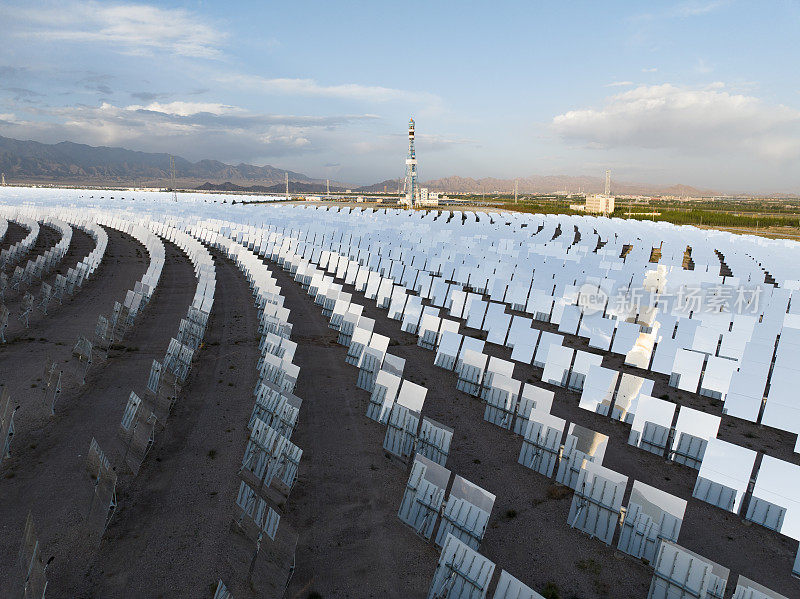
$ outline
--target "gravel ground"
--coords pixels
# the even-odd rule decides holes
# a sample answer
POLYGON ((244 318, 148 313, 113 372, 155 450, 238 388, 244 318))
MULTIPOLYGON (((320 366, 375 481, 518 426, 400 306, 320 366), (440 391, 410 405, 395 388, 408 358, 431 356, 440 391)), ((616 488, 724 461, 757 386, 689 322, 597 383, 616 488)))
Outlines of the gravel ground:
POLYGON ((16 243, 24 239, 27 235, 29 231, 23 227, 11 221, 8 221, 8 227, 5 235, 0 243, 0 250, 7 249, 16 243))

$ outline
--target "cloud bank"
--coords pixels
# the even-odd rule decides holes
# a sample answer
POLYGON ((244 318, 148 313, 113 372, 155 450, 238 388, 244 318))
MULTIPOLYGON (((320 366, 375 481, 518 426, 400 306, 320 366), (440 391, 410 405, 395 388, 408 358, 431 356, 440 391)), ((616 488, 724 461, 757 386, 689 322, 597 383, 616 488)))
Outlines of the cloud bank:
POLYGON ((177 101, 166 103, 155 102, 145 105, 118 106, 105 101, 96 106, 81 105, 60 107, 25 107, 24 115, 13 113, 0 114, 0 134, 11 137, 31 138, 50 143, 67 140, 94 145, 122 146, 145 151, 161 152, 166 147, 192 160, 214 157, 227 161, 249 161, 256 157, 264 158, 327 150, 333 146, 335 133, 344 126, 374 120, 372 115, 347 114, 331 116, 288 115, 251 113, 239 107, 222 104, 177 101))
POLYGON ((194 58, 219 58, 226 35, 193 14, 183 9, 167 9, 145 4, 114 4, 95 2, 82 2, 43 8, 24 8, 8 6, 0 10, 3 21, 14 22, 14 35, 28 40, 51 43, 56 42, 98 43, 118 52, 139 55, 152 54, 163 51, 194 58))
POLYGON ((800 158, 800 111, 781 105, 770 105, 756 97, 726 92, 722 84, 717 83, 702 89, 695 89, 668 84, 639 87, 607 98, 602 107, 570 111, 553 117, 551 128, 565 140, 606 148, 618 147, 679 150, 688 153, 750 153, 766 158, 784 161, 800 158))

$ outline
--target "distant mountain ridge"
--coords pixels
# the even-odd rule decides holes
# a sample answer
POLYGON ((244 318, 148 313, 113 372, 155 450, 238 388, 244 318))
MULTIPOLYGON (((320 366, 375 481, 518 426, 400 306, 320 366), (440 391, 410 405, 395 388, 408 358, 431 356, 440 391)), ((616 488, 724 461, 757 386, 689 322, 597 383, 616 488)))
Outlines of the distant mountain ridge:
MULTIPOLYGON (((493 194, 497 193, 512 194, 517 181, 519 195, 538 193, 571 192, 602 193, 604 189, 604 177, 553 175, 551 176, 532 176, 516 179, 502 179, 489 177, 478 179, 467 177, 453 176, 421 182, 420 185, 434 191, 449 193, 493 194)), ((612 181, 612 193, 620 195, 666 195, 691 197, 723 195, 717 191, 682 185, 663 186, 612 181)), ((392 179, 359 188, 358 192, 371 193, 387 191, 391 193, 403 188, 403 179, 392 179)))
MULTIPOLYGON (((46 144, 33 141, 22 141, 0 136, 0 172, 4 173, 7 181, 70 182, 93 184, 123 183, 141 185, 167 185, 171 180, 170 155, 165 153, 147 153, 115 147, 97 147, 69 142, 46 144)), ((304 174, 281 169, 268 165, 262 167, 246 164, 230 165, 214 160, 203 160, 193 163, 176 155, 174 159, 177 184, 182 185, 189 183, 195 185, 202 182, 225 182, 255 184, 268 186, 284 184, 287 171, 291 182, 325 184, 325 180, 313 179, 304 174)))
MULTIPOLYGON (((549 176, 531 176, 516 179, 518 186, 518 193, 548 193, 562 191, 572 192, 603 193, 605 182, 603 177, 557 175, 549 176)), ((480 179, 452 176, 422 183, 432 190, 448 192, 461 191, 475 193, 490 193, 495 192, 514 193, 515 179, 484 178, 480 179)), ((612 180, 612 193, 622 195, 653 195, 700 196, 721 195, 717 190, 700 189, 684 185, 673 185, 665 186, 624 182, 612 180)))
MULTIPOLYGON (((97 147, 70 142, 48 144, 32 141, 22 141, 0 136, 0 170, 9 182, 62 183, 96 185, 108 184, 138 186, 169 187, 171 183, 170 154, 140 152, 117 147, 97 147)), ((177 187, 190 188, 208 184, 204 189, 231 190, 242 188, 263 193, 282 193, 285 188, 285 176, 288 171, 291 192, 320 193, 326 190, 326 181, 268 165, 258 166, 247 164, 230 165, 216 160, 204 160, 193 162, 174 156, 177 187)), ((604 189, 603 177, 553 175, 549 176, 531 176, 517 179, 519 194, 561 192, 559 191, 597 193, 604 189)), ((422 186, 439 192, 494 193, 513 193, 515 179, 481 178, 451 176, 422 182, 422 186)), ((689 197, 723 195, 716 191, 683 185, 664 186, 612 181, 612 193, 620 195, 668 195, 689 197)), ((390 179, 374 184, 360 187, 335 181, 330 182, 331 191, 350 189, 363 193, 384 192, 394 193, 403 188, 403 179, 390 179)))
MULTIPOLYGON (((285 191, 285 183, 278 184, 270 186, 260 185, 245 186, 239 185, 229 182, 221 183, 220 184, 207 182, 194 189, 206 191, 218 191, 269 194, 275 194, 282 195, 285 191)), ((310 183, 290 181, 289 188, 290 193, 323 194, 327 191, 326 183, 310 183)), ((330 192, 333 193, 345 192, 345 188, 330 186, 330 192)))
POLYGON ((387 193, 397 193, 398 191, 403 189, 403 179, 390 179, 369 185, 360 187, 354 190, 355 191, 366 193, 381 193, 385 191, 387 193))

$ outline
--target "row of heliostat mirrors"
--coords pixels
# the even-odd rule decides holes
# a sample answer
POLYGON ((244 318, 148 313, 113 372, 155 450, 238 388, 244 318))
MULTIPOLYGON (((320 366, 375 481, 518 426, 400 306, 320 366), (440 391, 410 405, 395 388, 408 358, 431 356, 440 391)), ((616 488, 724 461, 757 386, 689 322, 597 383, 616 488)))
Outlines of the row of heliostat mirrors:
MULTIPOLYGON (((129 223, 128 232, 150 231, 177 245, 191 260, 197 280, 195 293, 185 318, 181 319, 176 335, 171 339, 163 360, 154 360, 143 398, 132 391, 120 425, 120 432, 127 444, 123 455, 127 466, 136 474, 153 444, 157 431, 163 428, 182 387, 187 382, 193 361, 202 344, 213 303, 216 284, 215 266, 206 245, 215 247, 236 263, 250 283, 259 309, 260 357, 257 367, 259 375, 252 414, 248 422, 250 434, 238 473, 241 480, 235 502, 238 508, 237 526, 254 541, 254 567, 264 536, 275 542, 281 517, 275 507, 285 504, 295 482, 302 451, 290 441, 298 417, 301 400, 292 394, 299 370, 292 362, 296 345, 290 339, 289 311, 284 306, 280 290, 264 265, 257 256, 240 245, 207 229, 189 226, 180 218, 139 218, 132 224, 119 213, 102 212, 98 217, 100 221, 125 231, 124 223, 129 223)), ((223 581, 218 580, 215 597, 232 597, 223 581)), ((281 543, 292 553, 296 538, 288 531, 281 543)), ((116 501, 113 495, 105 524, 113 513, 116 501)), ((136 283, 149 296, 154 288, 136 283)), ((134 305, 141 309, 143 303, 134 300, 134 305)))
MULTIPOLYGON (((286 206, 269 208, 269 228, 293 238, 298 253, 330 269, 330 251, 348 256, 347 263, 338 258, 332 271, 390 309, 390 316, 401 315, 406 330, 419 326, 421 346, 432 338, 445 345, 441 360, 461 359, 459 385, 467 389, 480 377, 480 347, 452 348, 457 330, 447 330, 449 319, 439 317, 442 307, 488 333, 488 341, 513 346, 512 359, 548 367, 544 380, 582 392, 581 405, 632 423, 632 440, 645 449, 668 452, 675 459, 700 468, 703 455, 717 453, 714 421, 695 430, 691 411, 681 410, 676 421, 648 393, 646 376, 626 379, 602 368, 588 351, 571 356, 558 342, 561 334, 588 337, 591 347, 623 355, 629 363, 669 375, 674 386, 724 400, 729 413, 756 404, 762 422, 780 421, 784 428, 796 430, 796 412, 774 375, 791 366, 792 335, 799 301, 793 303, 791 291, 797 284, 797 266, 790 262, 792 242, 775 242, 713 234, 659 224, 530 215, 450 215, 380 212, 320 211, 286 206), (559 325, 557 337, 534 328, 539 320, 559 325), (352 260, 385 276, 378 277, 350 266, 352 260), (768 366, 775 354, 776 367, 767 387, 768 366), (409 296, 396 282, 420 295, 409 296), (700 288, 701 304, 690 285, 700 288), (764 387, 760 389, 756 373, 762 373, 764 387), (734 277, 720 275, 723 265, 734 277), (519 311, 508 315, 505 304, 519 311)), ((771 500, 787 494, 773 487, 776 477, 760 473, 764 482, 755 488, 752 517, 790 534, 792 507, 771 500)), ((508 381, 501 364, 488 364, 483 375, 496 379, 486 399, 495 408, 498 424, 509 417, 508 405, 514 404, 513 381, 508 381)), ((718 467, 700 475, 697 491, 728 509, 736 475, 718 467)), ((523 388, 512 415, 526 424, 528 402, 523 388)), ((265 215, 248 208, 242 218, 257 224, 265 215)), ((241 238, 255 232, 241 226, 241 238)))
MULTIPOLYGON (((59 408, 56 402, 63 385, 84 384, 88 367, 99 358, 107 357, 109 344, 120 341, 135 323, 137 317, 146 306, 160 279, 165 253, 160 236, 173 242, 187 254, 194 266, 197 279, 197 290, 186 317, 200 324, 192 344, 195 349, 200 345, 213 299, 215 283, 214 267, 209 254, 201 244, 183 232, 164 224, 148 222, 137 222, 106 213, 66 209, 33 216, 60 230, 71 225, 85 230, 95 241, 95 248, 67 273, 65 294, 76 293, 102 262, 109 238, 101 225, 129 233, 144 246, 149 256, 149 263, 145 274, 126 295, 124 299, 115 303, 111 317, 100 315, 94 335, 81 336, 73 351, 81 365, 80 382, 73 380, 58 363, 49 360, 45 367, 45 380, 43 386, 53 413, 59 408)), ((163 363, 154 360, 143 401, 133 390, 123 409, 118 438, 122 446, 118 463, 114 464, 95 439, 91 440, 87 457, 87 469, 92 479, 94 496, 87 519, 86 534, 98 542, 115 510, 117 474, 125 468, 137 474, 140 466, 153 442, 157 427, 163 427, 181 384, 186 380, 194 352, 184 344, 172 339, 163 363)), ((22 571, 25 579, 19 581, 19 587, 43 597, 47 583, 32 519, 29 513, 20 555, 26 564, 22 571)), ((0 423, 5 435, 9 428, 13 431, 13 422, 7 422, 8 409, 4 408, 0 423)), ((10 436, 6 439, 4 455, 10 451, 10 436)))
MULTIPOLYGON (((0 217, 0 238, 6 234, 8 220, 13 221, 28 230, 24 239, 2 252, 2 269, 14 269, 11 279, 4 270, 0 270, 0 342, 5 343, 5 335, 10 323, 10 312, 5 303, 14 292, 24 292, 18 317, 21 326, 27 327, 33 311, 38 308, 46 318, 51 298, 61 302, 67 295, 77 294, 84 282, 92 277, 104 257, 108 240, 107 234, 101 227, 83 220, 74 220, 71 215, 65 212, 54 214, 47 210, 27 208, 2 210, 9 220, 0 217), (85 229, 95 242, 95 248, 77 264, 68 270, 66 275, 56 274, 54 286, 43 281, 56 268, 63 259, 71 242, 73 225, 85 229), (38 237, 40 221, 55 229, 60 235, 59 242, 21 266, 17 263, 26 257, 38 237), (33 287, 37 281, 41 281, 38 302, 33 295, 33 287)), ((0 400, 0 461, 9 456, 15 430, 14 417, 18 407, 5 388, 0 400)))
MULTIPOLYGON (((44 210, 5 208, 0 219, 0 240, 7 234, 9 220, 13 221, 27 230, 25 238, 0 252, 0 342, 4 343, 11 314, 5 303, 11 293, 25 291, 21 312, 17 315, 22 325, 27 327, 32 312, 37 306, 46 317, 50 298, 62 300, 65 294, 76 292, 85 280, 91 277, 101 262, 107 245, 107 236, 102 229, 92 231, 96 246, 93 251, 73 268, 69 269, 67 276, 57 275, 55 289, 44 280, 63 259, 71 243, 72 233, 68 215, 62 214, 56 217, 44 210), (59 242, 20 267, 19 262, 26 257, 39 235, 39 219, 60 233, 59 242), (37 304, 31 291, 37 279, 41 281, 40 300, 37 304), (6 273, 14 268, 11 278, 6 273)), ((9 393, 4 390, 0 403, 0 461, 9 456, 14 432, 14 416, 19 406, 15 406, 9 393)))
MULTIPOLYGON (((172 242, 186 254, 192 264, 197 282, 192 301, 174 336, 170 341, 162 360, 154 360, 142 395, 131 390, 121 418, 117 435, 124 447, 119 471, 128 470, 136 476, 154 443, 157 433, 164 428, 181 389, 187 380, 197 353, 202 343, 213 302, 216 283, 215 267, 208 251, 203 245, 186 233, 170 224, 101 211, 89 214, 96 222, 131 235, 144 245, 149 256, 149 263, 144 275, 126 294, 124 300, 116 302, 111 315, 99 317, 91 350, 96 353, 107 352, 111 344, 120 342, 149 302, 160 280, 165 258, 164 240, 172 242)), ((102 528, 104 529, 116 506, 116 501, 113 495, 109 505, 105 500, 99 503, 109 510, 102 528)))
MULTIPOLYGON (((330 252, 320 251, 315 266, 296 252, 292 242, 278 235, 258 236, 224 226, 226 233, 278 261, 306 287, 340 333, 340 341, 349 347, 347 362, 359 366, 359 386, 372 392, 368 415, 387 424, 385 449, 402 458, 409 458, 414 448, 418 451, 400 516, 428 539, 442 511, 437 543, 442 545, 453 522, 462 523, 461 540, 477 549, 494 497, 458 477, 444 510, 440 510, 450 474, 443 466, 453 431, 428 419, 418 420, 425 392, 400 379, 402 364, 385 352, 389 340, 373 333, 371 320, 361 316, 359 308, 321 268, 347 282, 351 259, 332 261, 330 252), (437 499, 432 502, 418 500, 417 496, 437 499)), ((542 397, 547 393, 528 384, 520 395, 520 384, 510 379, 510 363, 481 355, 482 342, 445 329, 437 339, 442 322, 420 334, 420 345, 438 349, 436 363, 457 370, 459 389, 487 400, 486 419, 526 434, 520 462, 551 477, 555 468, 565 423, 549 414, 552 398, 542 397)), ((558 480, 576 490, 569 523, 611 543, 622 511, 621 504, 628 478, 601 467, 606 437, 571 424, 562 459, 558 461, 558 480)), ((675 563, 692 554, 676 546, 672 555, 656 555, 658 550, 668 551, 660 539, 677 538, 686 502, 636 481, 619 542, 619 548, 657 564, 653 590, 658 597, 661 567, 674 572, 675 563)), ((715 436, 719 419, 685 408, 673 430, 671 447, 662 447, 674 460, 698 468, 707 444, 715 436)), ((543 365, 547 382, 592 391, 584 394, 587 402, 616 385, 598 365, 589 363, 580 373, 570 355, 565 358, 549 346, 543 365), (547 378, 553 364, 562 369, 555 378, 547 378)), ((420 321, 431 314, 414 313, 412 320, 406 323, 404 305, 397 306, 397 286, 385 287, 385 279, 374 271, 363 280, 361 290, 401 321, 408 332, 419 332, 420 321)), ((617 392, 622 399, 623 415, 632 414, 631 405, 657 400, 642 392, 652 389, 652 381, 625 374, 617 392)), ((700 585, 724 590, 727 575, 696 581, 700 585)), ((359 290, 358 277, 366 269, 358 268, 353 280, 359 290)), ((695 555, 686 564, 697 568, 695 555)), ((653 450, 654 444, 641 443, 641 447, 653 450)), ((648 433, 646 441, 656 440, 648 433)))
MULTIPOLYGON (((249 248, 220 233, 216 227, 190 226, 187 231, 201 241, 221 251, 236 264, 250 284, 259 313, 259 359, 257 364, 258 380, 254 393, 255 402, 247 425, 250 433, 238 473, 241 479, 236 501, 239 512, 237 524, 255 542, 251 568, 252 573, 264 536, 277 543, 289 553, 293 554, 297 541, 296 535, 285 527, 280 527, 280 506, 285 506, 297 478, 302 451, 291 439, 299 417, 302 400, 293 393, 300 370, 293 362, 297 344, 290 339, 292 328, 289 318, 290 310, 283 306, 284 300, 279 286, 260 257, 249 248)), ((214 599, 228 599, 233 596, 223 581, 219 579, 214 599)), ((289 569, 285 583, 287 588, 293 571, 289 569)))
MULTIPOLYGON (((494 496, 478 486, 456 475, 446 502, 443 498, 450 479, 450 471, 445 468, 453 430, 420 415, 427 389, 403 378, 404 360, 388 353, 389 338, 373 332, 374 321, 362 315, 363 306, 352 302, 352 295, 341 292, 341 284, 329 284, 322 270, 317 270, 318 277, 311 274, 308 269, 299 272, 296 267, 300 256, 280 255, 272 250, 263 254, 289 271, 306 290, 330 321, 330 328, 338 332, 337 341, 347 348, 346 362, 358 368, 357 386, 371 393, 367 417, 386 425, 383 448, 399 461, 406 463, 413 457, 411 478, 399 509, 399 518, 414 528, 423 537, 430 540, 438 522, 435 543, 443 548, 443 556, 457 550, 461 560, 466 550, 474 555, 484 535, 494 501, 494 496), (416 490, 425 498, 422 508, 415 499, 416 490), (420 487, 428 480, 434 480, 438 486, 420 487)), ((503 572, 496 597, 538 596, 507 572, 503 572)), ((210 224, 250 247, 263 248, 233 233, 230 228, 219 223, 210 224)), ((487 583, 494 569, 480 568, 479 579, 487 583)), ((456 587, 448 586, 449 597, 462 596, 456 587)), ((442 586, 434 582, 432 588, 442 586)))
MULTIPOLYGON (((674 455, 685 456, 687 460, 692 459, 696 462, 698 457, 700 457, 699 451, 702 451, 702 445, 703 437, 699 435, 692 435, 689 430, 685 431, 680 430, 679 432, 681 433, 678 437, 678 445, 682 443, 686 446, 683 451, 676 451, 674 455), (694 440, 699 438, 699 442, 694 440)), ((364 283, 363 288, 368 291, 368 295, 373 295, 377 298, 381 291, 381 286, 384 285, 384 298, 380 305, 391 304, 391 298, 396 296, 396 291, 388 291, 395 286, 387 286, 385 281, 380 281, 370 282, 366 277, 362 282, 364 283), (370 284, 375 289, 369 290, 370 284)), ((346 280, 349 271, 345 270, 343 274, 346 280)), ((357 279, 360 273, 356 273, 355 281, 358 287, 358 283, 357 279)), ((373 262, 373 266, 376 267, 380 265, 380 262, 373 262)), ((545 354, 545 362, 548 362, 549 349, 546 356, 545 354)), ((413 323, 414 314, 413 313, 409 321, 413 323)), ((590 381, 596 381, 596 377, 590 377, 590 381)), ((631 387, 636 387, 635 383, 634 385, 626 385, 626 388, 631 387)), ((321 251, 318 255, 320 258, 324 256, 321 251)), ((558 379, 545 379, 552 382, 558 379)), ((686 420, 691 423, 691 418, 687 417, 686 420)), ((406 269, 403 267, 403 274, 399 275, 402 277, 406 269)), ((579 378, 574 384, 580 384, 579 378)), ((390 261, 393 267, 395 261, 390 261)), ((406 298, 406 304, 410 299, 411 298, 406 298)), ((405 308, 405 306, 401 306, 401 310, 405 308)), ((337 262, 337 269, 339 268, 339 264, 337 262)), ((330 261, 330 257, 328 255, 328 261, 330 261)), ((328 262, 324 263, 327 267, 328 262)), ((589 365, 593 367, 597 365, 589 365)), ((680 421, 678 428, 680 429, 680 421)), ((629 410, 628 413, 632 413, 629 410)), ((710 436, 707 433, 706 436, 710 436)))
MULTIPOLYGON (((38 217, 33 209, 23 210, 11 210, 5 209, 3 214, 27 230, 26 237, 0 252, 0 320, 0 342, 5 342, 5 335, 11 314, 6 306, 7 294, 24 291, 21 309, 17 316, 23 328, 28 328, 30 317, 37 305, 45 315, 50 301, 54 294, 61 300, 65 288, 66 278, 61 275, 57 276, 55 292, 50 284, 42 282, 38 304, 31 291, 36 281, 43 280, 55 269, 64 257, 71 243, 72 229, 69 224, 51 216, 38 217), (40 231, 39 220, 56 230, 60 235, 59 241, 49 249, 24 263, 22 262, 37 240, 40 231)), ((7 221, 5 221, 2 233, 7 231, 7 221)))
MULTIPOLYGON (((426 314, 424 307, 420 315, 413 296, 409 296, 405 292, 398 294, 397 285, 388 285, 385 279, 390 277, 378 277, 375 273, 382 272, 402 280, 410 280, 408 273, 410 269, 414 277, 411 286, 424 296, 440 281, 431 282, 431 287, 415 285, 423 271, 414 273, 414 264, 418 263, 412 254, 411 258, 412 266, 405 264, 398 267, 397 263, 403 261, 403 252, 394 250, 391 246, 388 250, 376 248, 362 238, 355 239, 345 233, 320 233, 300 230, 296 219, 292 219, 292 227, 299 230, 293 237, 298 249, 298 253, 303 252, 312 260, 322 264, 332 273, 336 273, 346 282, 354 283, 357 289, 363 289, 369 297, 376 299, 379 305, 389 308, 390 316, 402 315, 406 330, 410 330, 414 326, 424 326, 420 324, 427 320, 432 328, 426 328, 419 334, 422 338, 436 327, 435 316, 431 313, 426 314), (330 249, 341 256, 342 252, 342 239, 348 240, 347 260, 344 264, 338 256, 335 265, 331 265, 330 249), (364 275, 364 268, 354 269, 350 263, 363 261, 372 267, 373 275, 364 275)), ((642 447, 658 450, 658 429, 654 426, 665 422, 668 433, 673 432, 669 447, 663 447, 673 459, 698 468, 707 444, 712 441, 714 453, 727 448, 724 443, 715 439, 719 418, 709 418, 696 411, 686 409, 682 410, 673 428, 673 419, 656 420, 647 420, 647 411, 656 403, 655 413, 657 414, 658 401, 643 392, 652 382, 628 375, 623 375, 618 386, 613 390, 617 400, 615 406, 619 418, 634 424, 634 430, 640 434, 642 447), (644 398, 645 409, 639 423, 635 423, 636 407, 640 398, 644 398)), ((559 349, 555 351, 552 359, 548 359, 553 344, 548 338, 543 346, 539 339, 527 340, 523 345, 534 350, 534 354, 542 353, 542 366, 552 365, 544 378, 547 382, 565 384, 574 389, 582 389, 587 379, 589 383, 588 389, 582 398, 585 407, 590 404, 600 411, 608 407, 608 401, 603 402, 603 389, 607 394, 614 383, 605 380, 617 373, 608 373, 593 361, 592 355, 585 352, 577 352, 584 355, 575 357, 570 370, 570 350, 559 349), (568 355, 558 355, 563 352, 568 355)), ((793 465, 771 459, 764 461, 770 465, 761 478, 762 483, 756 486, 754 497, 758 500, 750 503, 751 508, 748 517, 758 522, 769 526, 775 510, 770 510, 764 502, 772 503, 768 499, 787 495, 785 486, 787 480, 791 481, 791 475, 794 470, 793 465), (781 469, 786 476, 780 477, 784 486, 780 489, 770 484, 779 478, 771 475, 770 468, 781 469)), ((722 356, 704 355, 697 349, 703 340, 702 335, 695 334, 690 340, 697 342, 697 347, 692 350, 692 354, 700 354, 708 371, 708 378, 702 370, 704 377, 698 381, 701 393, 712 396, 716 388, 713 384, 720 376, 713 376, 718 367, 714 364, 725 358, 722 356), (707 383, 708 389, 702 386, 707 383)), ((458 297, 463 291, 463 285, 447 285, 452 299, 450 306, 452 316, 466 316, 468 323, 473 312, 465 310, 466 300, 463 307, 456 305, 456 311, 454 315, 452 305, 458 302, 458 297)), ((474 384, 475 377, 481 377, 480 364, 476 365, 469 361, 476 356, 464 351, 466 366, 464 370, 467 376, 459 378, 465 385, 474 384)), ((709 484, 705 481, 725 480, 724 475, 715 478, 713 474, 698 480, 698 485, 695 495, 707 500, 715 495, 708 492, 709 484)), ((672 332, 679 341, 688 345, 684 331, 687 327, 683 322, 694 320, 691 318, 677 318, 672 332)), ((477 310, 480 325, 491 336, 497 327, 486 327, 486 321, 494 302, 477 310)), ((709 323, 714 324, 716 319, 726 321, 731 329, 733 320, 740 320, 740 315, 719 317, 715 315, 701 322, 696 329, 709 323)), ((514 331, 529 331, 531 325, 526 322, 527 326, 515 327, 512 319, 508 331, 504 331, 505 325, 501 323, 500 330, 504 332, 506 340, 510 337, 515 337, 514 331)), ((781 326, 782 338, 787 339, 793 330, 787 326, 791 321, 791 314, 786 314, 783 320, 787 323, 781 326)), ((644 327, 641 322, 632 323, 624 321, 604 318, 620 327, 631 323, 639 329, 638 336, 642 335, 641 331, 644 327)), ((676 372, 673 379, 675 386, 688 389, 685 376, 681 385, 681 372, 676 372)), ((791 535, 791 527, 786 527, 786 518, 771 526, 777 528, 777 523, 781 525, 779 529, 791 535)), ((457 278, 455 269, 440 278, 451 281, 457 278)), ((573 319, 573 326, 580 330, 583 315, 579 315, 578 319, 573 319)), ((504 373, 495 369, 488 372, 498 374, 498 383, 502 382, 504 373)), ((795 513, 793 505, 782 506, 785 513, 795 513)), ((762 307, 763 313, 769 314, 772 303, 762 307)), ((453 337, 451 331, 444 331, 442 338, 453 337)), ((641 345, 640 340, 626 331, 628 338, 634 338, 636 343, 641 345)), ((289 231, 288 227, 274 226, 274 230, 289 231)), ((729 464, 737 463, 735 458, 722 459, 729 464)), ((679 370, 682 365, 677 357, 673 362, 679 370)), ((724 337, 720 333, 717 345, 721 347, 724 337)), ((460 350, 457 341, 447 346, 460 350)), ((248 229, 244 228, 238 233, 244 238, 248 229)), ((487 291, 486 287, 475 286, 476 291, 487 291)), ((741 319, 753 322, 756 318, 748 318, 743 314, 741 319)), ((760 326, 765 322, 763 315, 759 312, 760 326)), ((504 397, 512 396, 508 403, 513 404, 513 391, 504 397)), ((494 397, 504 395, 493 390, 494 397)), ((485 296, 473 300, 479 302, 484 300, 485 296)), ((579 294, 575 303, 580 308, 579 294)), ((723 291, 716 290, 717 294, 724 295, 723 291)), ((398 219, 409 218, 406 216, 398 216, 398 219)), ((551 318, 555 310, 551 310, 550 314, 551 318)), ((672 404, 673 415, 676 409, 672 404)), ((698 321, 700 315, 690 314, 690 316, 698 316, 698 321)), ((644 276, 652 276, 650 272, 644 276)), ((465 348, 473 352, 473 348, 465 348)), ((665 444, 666 439, 660 443, 665 444)), ((497 337, 502 338, 502 333, 497 337)))

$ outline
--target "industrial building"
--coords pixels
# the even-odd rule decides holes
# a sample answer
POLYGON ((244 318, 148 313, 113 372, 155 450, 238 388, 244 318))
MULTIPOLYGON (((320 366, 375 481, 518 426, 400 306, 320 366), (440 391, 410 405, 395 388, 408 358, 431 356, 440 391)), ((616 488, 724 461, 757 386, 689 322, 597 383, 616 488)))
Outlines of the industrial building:
POLYGON ((611 171, 606 169, 605 178, 605 184, 604 193, 600 194, 592 194, 586 195, 584 204, 570 205, 570 209, 583 212, 597 214, 603 214, 607 215, 613 213, 615 208, 615 198, 611 194, 611 171))
POLYGON ((586 196, 584 211, 588 213, 592 213, 609 214, 613 212, 615 207, 614 204, 615 198, 612 196, 604 194, 592 194, 586 196))

